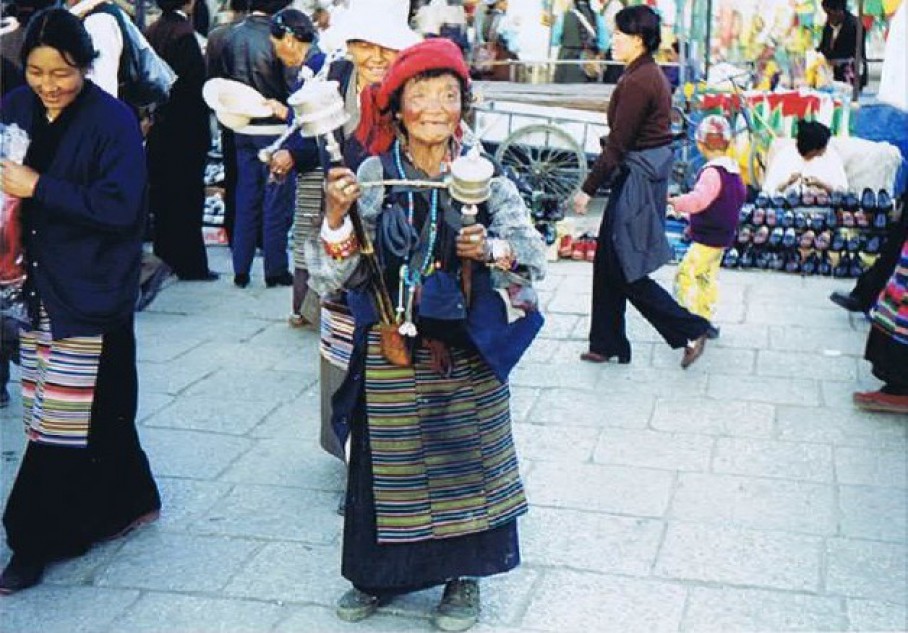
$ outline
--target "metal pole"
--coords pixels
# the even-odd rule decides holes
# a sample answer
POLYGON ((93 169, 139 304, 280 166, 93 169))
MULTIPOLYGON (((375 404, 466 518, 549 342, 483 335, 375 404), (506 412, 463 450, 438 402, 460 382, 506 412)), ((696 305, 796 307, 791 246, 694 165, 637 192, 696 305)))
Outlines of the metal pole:
POLYGON ((856 45, 854 60, 854 81, 852 95, 852 101, 855 105, 858 103, 861 90, 862 76, 865 55, 864 46, 864 28, 863 24, 864 8, 864 0, 859 0, 858 7, 856 45))
POLYGON ((676 41, 678 42, 679 88, 683 88, 684 84, 689 80, 687 71, 689 51, 688 45, 689 39, 689 30, 684 22, 685 8, 685 4, 684 0, 679 0, 676 4, 676 15, 675 19, 676 37, 676 41))
POLYGON ((704 79, 708 81, 708 74, 710 69, 711 59, 711 47, 712 25, 712 0, 707 0, 706 11, 706 24, 705 39, 704 62, 704 79))

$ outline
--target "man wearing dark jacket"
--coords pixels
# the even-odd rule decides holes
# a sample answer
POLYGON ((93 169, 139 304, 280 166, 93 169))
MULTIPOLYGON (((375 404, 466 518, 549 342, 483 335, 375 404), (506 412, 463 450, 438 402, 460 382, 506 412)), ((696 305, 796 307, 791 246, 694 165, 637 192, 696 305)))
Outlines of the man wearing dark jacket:
MULTIPOLYGON (((833 66, 834 80, 852 83, 855 81, 855 59, 857 55, 858 35, 858 19, 847 10, 847 0, 824 0, 822 7, 827 16, 827 21, 823 28, 821 40, 818 50, 833 66)), ((860 83, 862 87, 867 84, 867 69, 866 60, 862 58, 862 63, 860 75, 860 83)), ((866 55, 866 34, 863 35, 861 49, 866 55)))
MULTIPOLYGON (((229 0, 230 11, 226 20, 221 22, 209 32, 206 47, 208 78, 220 77, 222 71, 221 56, 226 40, 232 29, 247 17, 249 6, 248 0, 229 0)), ((233 131, 219 123, 222 158, 224 169, 224 178, 223 182, 225 211, 224 216, 224 228, 227 238, 231 245, 236 214, 235 209, 235 196, 237 177, 237 171, 235 159, 235 137, 233 131)), ((218 13, 219 19, 223 15, 218 13)))
MULTIPOLYGON (((294 181, 288 178, 281 182, 270 181, 268 166, 258 160, 258 151, 272 143, 285 129, 285 124, 276 117, 252 119, 250 125, 235 136, 235 152, 237 169, 236 216, 232 245, 234 284, 242 289, 249 285, 258 232, 262 233, 265 283, 267 287, 292 285, 287 248, 287 237, 292 221, 294 181)), ((254 88, 265 98, 285 103, 289 94, 290 84, 282 66, 274 54, 270 38, 270 16, 289 5, 289 0, 251 0, 251 14, 228 33, 220 58, 219 76, 241 82, 254 88)))

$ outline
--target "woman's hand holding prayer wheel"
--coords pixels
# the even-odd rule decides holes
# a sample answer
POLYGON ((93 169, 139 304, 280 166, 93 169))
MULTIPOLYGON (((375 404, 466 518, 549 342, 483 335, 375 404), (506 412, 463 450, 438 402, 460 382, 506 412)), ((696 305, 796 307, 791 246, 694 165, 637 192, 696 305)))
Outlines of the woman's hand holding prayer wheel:
POLYGON ((458 256, 462 258, 467 258, 482 262, 486 261, 487 257, 486 244, 486 228, 481 224, 473 224, 462 228, 456 240, 456 251, 458 256))
POLYGON ((334 167, 328 173, 324 185, 326 196, 326 218, 329 228, 336 229, 341 226, 350 208, 361 196, 362 190, 356 179, 355 174, 349 169, 342 167, 334 167))

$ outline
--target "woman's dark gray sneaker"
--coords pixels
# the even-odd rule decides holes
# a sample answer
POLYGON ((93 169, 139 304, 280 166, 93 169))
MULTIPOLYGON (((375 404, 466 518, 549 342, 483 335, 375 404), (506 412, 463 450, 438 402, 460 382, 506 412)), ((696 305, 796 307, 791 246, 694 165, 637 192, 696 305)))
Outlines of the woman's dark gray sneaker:
POLYGON ((343 595, 338 602, 336 609, 336 614, 339 619, 348 622, 357 622, 366 619, 375 613, 379 606, 386 604, 388 600, 384 600, 376 596, 372 596, 358 590, 359 589, 352 588, 343 595))
POLYGON ((442 599, 432 616, 433 625, 440 630, 448 632, 459 632, 469 630, 478 620, 480 609, 480 593, 478 583, 475 579, 458 579, 447 582, 442 599))

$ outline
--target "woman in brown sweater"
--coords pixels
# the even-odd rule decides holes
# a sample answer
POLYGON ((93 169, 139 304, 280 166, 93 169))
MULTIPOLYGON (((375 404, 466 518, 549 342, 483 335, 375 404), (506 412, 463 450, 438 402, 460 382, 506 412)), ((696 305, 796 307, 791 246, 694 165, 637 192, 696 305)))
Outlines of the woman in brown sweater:
POLYGON ((592 312, 589 350, 581 355, 583 361, 602 363, 616 356, 619 363, 630 363, 631 347, 626 335, 625 312, 628 300, 652 324, 672 348, 684 348, 681 366, 686 368, 701 356, 710 327, 709 322, 679 306, 672 296, 648 276, 671 259, 671 250, 666 239, 664 222, 668 179, 672 163, 670 124, 670 86, 651 55, 660 45, 660 18, 650 7, 640 5, 626 8, 616 14, 612 45, 613 58, 628 65, 610 100, 607 115, 610 133, 591 172, 573 201, 575 213, 585 215, 591 197, 601 185, 608 183, 611 191, 599 232, 594 264, 592 312))

